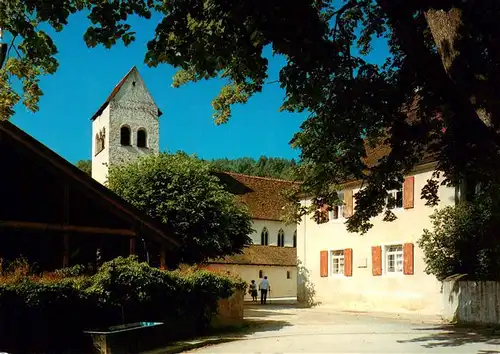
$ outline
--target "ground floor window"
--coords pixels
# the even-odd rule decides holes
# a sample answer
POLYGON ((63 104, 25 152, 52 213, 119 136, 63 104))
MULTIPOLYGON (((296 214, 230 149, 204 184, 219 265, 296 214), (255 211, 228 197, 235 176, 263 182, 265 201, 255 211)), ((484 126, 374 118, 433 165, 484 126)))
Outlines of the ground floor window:
POLYGON ((342 250, 338 250, 336 251, 331 251, 331 269, 330 273, 331 275, 335 275, 344 274, 344 251, 342 250))
POLYGON ((399 244, 400 245, 391 245, 385 246, 385 258, 384 256, 385 264, 385 269, 386 273, 403 273, 403 245, 399 244))

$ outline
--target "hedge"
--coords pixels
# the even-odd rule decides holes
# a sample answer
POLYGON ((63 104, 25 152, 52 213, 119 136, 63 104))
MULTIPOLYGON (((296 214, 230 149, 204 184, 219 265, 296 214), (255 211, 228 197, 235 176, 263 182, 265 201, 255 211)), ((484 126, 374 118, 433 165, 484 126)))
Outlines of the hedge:
POLYGON ((17 270, 0 275, 0 351, 38 353, 42 352, 59 353, 72 351, 77 352, 88 352, 91 344, 89 337, 82 334, 85 329, 96 329, 124 323, 143 321, 160 321, 166 323, 165 340, 173 340, 206 328, 217 309, 217 300, 231 296, 235 288, 246 286, 242 280, 205 271, 174 272, 164 271, 151 267, 146 263, 139 263, 135 257, 120 257, 102 265, 96 274, 90 276, 82 275, 83 268, 75 267, 40 276, 31 275, 26 271, 17 270))

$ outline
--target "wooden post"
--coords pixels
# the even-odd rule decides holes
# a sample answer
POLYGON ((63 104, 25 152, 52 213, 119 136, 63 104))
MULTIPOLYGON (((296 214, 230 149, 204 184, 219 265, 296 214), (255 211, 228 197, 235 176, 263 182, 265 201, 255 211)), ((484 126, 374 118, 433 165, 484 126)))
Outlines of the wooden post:
MULTIPOLYGON (((70 222, 70 200, 69 187, 66 183, 64 186, 63 214, 63 224, 67 226, 70 222)), ((63 268, 69 267, 69 255, 70 251, 69 246, 69 233, 65 232, 63 236, 63 268)))
POLYGON ((69 234, 67 233, 65 233, 63 237, 64 246, 63 250, 63 268, 69 267, 69 234))
POLYGON ((165 270, 167 269, 166 264, 166 251, 163 245, 161 246, 160 257, 160 268, 161 270, 165 270))
POLYGON ((136 242, 136 238, 134 237, 130 237, 129 245, 130 247, 130 255, 135 255, 136 242))

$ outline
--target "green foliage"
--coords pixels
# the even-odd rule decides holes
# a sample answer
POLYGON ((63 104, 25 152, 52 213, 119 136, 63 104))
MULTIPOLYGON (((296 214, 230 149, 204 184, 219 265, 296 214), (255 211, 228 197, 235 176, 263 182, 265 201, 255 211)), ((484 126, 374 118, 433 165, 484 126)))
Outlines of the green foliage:
POLYGON ((86 270, 85 266, 81 265, 75 265, 73 266, 64 268, 56 270, 55 273, 63 277, 76 277, 82 275, 86 272, 86 270))
POLYGON ((247 157, 235 159, 217 159, 210 161, 214 170, 220 172, 231 172, 245 174, 253 176, 257 176, 266 177, 289 180, 293 180, 295 177, 295 169, 297 165, 294 159, 290 160, 282 158, 277 158, 261 156, 258 160, 247 157))
MULTIPOLYGON (((92 24, 83 37, 90 48, 100 44, 108 48, 120 40, 126 45, 134 40, 134 33, 128 21, 133 14, 149 19, 154 10, 164 17, 158 22, 153 39, 147 44, 145 60, 149 66, 168 64, 180 69, 174 78, 174 86, 212 78, 222 78, 226 83, 212 103, 216 124, 227 122, 231 115, 231 105, 247 102, 251 96, 261 91, 268 78, 268 60, 264 55, 264 48, 272 48, 273 54, 282 56, 287 61, 276 79, 286 94, 281 110, 311 113, 291 142, 301 150, 303 192, 314 197, 313 204, 333 204, 338 202, 332 187, 349 180, 362 180, 365 188, 356 194, 355 213, 346 223, 350 231, 366 232, 371 226, 370 219, 387 209, 387 192, 425 156, 435 156, 445 184, 456 184, 472 172, 479 181, 500 183, 500 138, 497 128, 500 124, 500 107, 497 95, 500 70, 497 47, 500 36, 499 13, 491 0, 364 1, 360 0, 320 1, 233 1, 211 0, 183 1, 137 0, 119 1, 69 0, 56 2, 11 0, 0 3, 0 26, 12 36, 7 63, 0 72, 0 120, 12 117, 14 105, 24 96, 24 105, 35 111, 41 91, 38 85, 39 75, 54 73, 58 64, 55 58, 57 49, 49 35, 40 29, 50 27, 59 32, 67 23, 68 15, 85 9, 92 24), (375 38, 385 38, 390 51, 377 65, 367 59, 375 38), (391 149, 389 155, 369 165, 365 159, 370 146, 384 144, 391 149), (15 91, 9 79, 18 77, 22 82, 21 93, 15 91)), ((432 205, 438 202, 435 184, 438 179, 433 176, 423 194, 432 205)))
POLYGON ((217 300, 231 296, 236 288, 241 286, 241 281, 204 271, 197 271, 188 273, 161 271, 144 263, 139 263, 135 257, 124 258, 120 257, 103 265, 96 274, 90 277, 46 277, 40 278, 26 275, 15 279, 2 277, 0 284, 0 335, 2 339, 2 350, 13 352, 66 352, 71 349, 81 352, 88 352, 82 337, 82 330, 102 328, 126 322, 147 321, 164 321, 166 325, 165 336, 172 340, 180 338, 181 329, 200 330, 206 328, 217 308, 217 300))
POLYGON ((162 154, 147 156, 127 165, 114 166, 109 170, 108 184, 111 189, 128 201, 151 216, 163 222, 170 232, 182 240, 182 246, 178 254, 177 262, 191 264, 202 262, 210 258, 241 253, 243 248, 251 243, 251 218, 246 207, 237 201, 233 195, 224 190, 217 177, 211 175, 209 164, 181 152, 176 154, 162 154))
POLYGON ((76 162, 75 166, 77 167, 84 172, 91 176, 92 174, 92 164, 91 160, 80 160, 76 162))
POLYGON ((500 225, 500 188, 491 187, 483 191, 473 202, 462 202, 455 206, 450 206, 436 211, 431 217, 433 226, 432 230, 425 230, 417 245, 424 251, 426 266, 426 273, 434 275, 440 280, 455 274, 468 274, 472 280, 500 280, 500 244, 498 240, 498 232, 500 225))

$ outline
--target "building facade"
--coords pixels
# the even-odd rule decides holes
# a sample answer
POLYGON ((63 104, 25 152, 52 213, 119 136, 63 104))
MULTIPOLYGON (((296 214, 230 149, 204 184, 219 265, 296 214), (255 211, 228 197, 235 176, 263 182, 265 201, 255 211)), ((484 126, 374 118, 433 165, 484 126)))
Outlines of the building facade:
MULTIPOLYGON (((287 203, 282 193, 293 185, 293 182, 277 179, 245 175, 234 173, 219 173, 218 176, 229 191, 236 195, 239 200, 247 206, 252 216, 253 230, 251 236, 253 245, 243 250, 243 255, 227 257, 221 260, 214 260, 210 264, 210 269, 225 270, 239 274, 248 283, 252 280, 258 281, 264 276, 268 276, 272 291, 272 297, 277 301, 295 301, 297 296, 297 224, 288 225, 282 221, 284 207, 287 203)), ((251 300, 250 296, 246 293, 246 300, 251 300)))
MULTIPOLYGON (((316 223, 310 216, 303 217, 298 227, 297 256, 308 275, 307 279, 299 274, 299 294, 304 297, 309 296, 306 289, 314 293, 314 301, 343 310, 404 312, 408 311, 426 314, 440 314, 442 307, 441 285, 435 277, 424 272, 425 267, 424 256, 417 244, 425 229, 431 229, 431 222, 429 218, 436 208, 428 207, 420 197, 420 191, 431 177, 436 165, 431 161, 419 166, 409 175, 399 189, 390 192, 397 201, 393 211, 397 218, 394 222, 384 222, 382 214, 372 219, 373 227, 364 235, 347 232, 345 224, 346 218, 352 215, 355 202, 353 197, 362 185, 358 182, 346 183, 340 197, 344 199, 344 205, 329 210, 328 221, 321 224, 316 223)), ((455 204, 457 200, 456 188, 439 186, 439 208, 455 204)), ((308 199, 301 201, 308 204, 308 199)))
MULTIPOLYGON (((266 275, 270 283, 271 291, 269 294, 270 301, 288 301, 295 302, 297 294, 297 278, 296 255, 296 248, 290 247, 284 247, 256 245, 252 245, 244 250, 243 254, 226 257, 223 259, 215 260, 209 264, 208 269, 219 271, 227 271, 234 274, 238 274, 242 278, 248 283, 254 279, 257 283, 266 275)), ((248 291, 245 294, 245 301, 251 301, 252 298, 248 291)))

